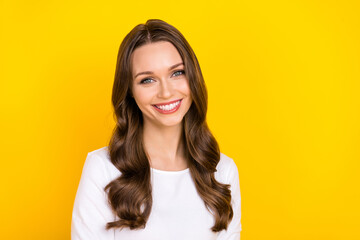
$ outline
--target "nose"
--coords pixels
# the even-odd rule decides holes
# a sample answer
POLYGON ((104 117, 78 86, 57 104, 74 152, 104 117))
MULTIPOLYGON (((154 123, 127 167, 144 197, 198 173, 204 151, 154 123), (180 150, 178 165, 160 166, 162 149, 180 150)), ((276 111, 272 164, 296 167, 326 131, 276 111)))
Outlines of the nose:
POLYGON ((162 81, 160 81, 159 89, 158 93, 158 97, 161 98, 165 98, 163 99, 170 98, 172 96, 172 92, 173 93, 171 84, 168 81, 164 80, 162 81))

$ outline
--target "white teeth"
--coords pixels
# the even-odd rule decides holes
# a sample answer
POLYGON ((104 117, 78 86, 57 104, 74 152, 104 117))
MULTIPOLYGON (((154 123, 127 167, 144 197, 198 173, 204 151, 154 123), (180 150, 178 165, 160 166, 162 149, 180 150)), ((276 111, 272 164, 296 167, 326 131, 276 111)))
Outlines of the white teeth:
POLYGON ((157 105, 155 106, 163 110, 168 111, 172 110, 173 109, 178 105, 179 105, 180 101, 180 100, 176 102, 171 104, 165 105, 157 105))

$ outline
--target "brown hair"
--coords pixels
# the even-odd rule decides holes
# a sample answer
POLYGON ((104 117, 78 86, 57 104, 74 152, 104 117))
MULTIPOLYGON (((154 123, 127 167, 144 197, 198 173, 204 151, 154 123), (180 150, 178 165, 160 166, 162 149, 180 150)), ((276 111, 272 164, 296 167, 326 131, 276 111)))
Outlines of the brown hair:
POLYGON ((194 52, 184 37, 177 29, 165 22, 157 19, 150 19, 144 24, 139 24, 128 33, 122 42, 119 49, 112 94, 112 102, 116 119, 116 126, 109 144, 109 153, 112 164, 121 172, 121 176, 110 182, 105 188, 110 203, 119 220, 107 223, 106 229, 128 227, 132 229, 145 228, 152 206, 152 189, 150 175, 150 165, 142 142, 143 124, 142 114, 135 101, 131 96, 131 90, 132 76, 131 55, 136 48, 149 43, 160 41, 168 41, 175 46, 182 58, 193 101, 183 120, 183 138, 185 149, 185 155, 189 162, 189 169, 199 195, 203 200, 208 210, 213 214, 215 221, 212 231, 217 232, 226 229, 233 216, 231 202, 230 185, 220 183, 215 179, 214 174, 217 165, 220 159, 220 150, 217 142, 211 133, 206 123, 207 101, 207 91, 200 67, 194 52))

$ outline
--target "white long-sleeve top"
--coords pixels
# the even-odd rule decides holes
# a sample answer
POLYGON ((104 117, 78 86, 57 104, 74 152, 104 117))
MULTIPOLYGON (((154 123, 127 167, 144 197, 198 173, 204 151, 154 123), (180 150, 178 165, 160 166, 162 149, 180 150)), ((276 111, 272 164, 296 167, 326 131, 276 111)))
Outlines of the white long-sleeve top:
POLYGON ((105 230, 106 223, 119 219, 112 210, 108 202, 108 198, 104 188, 109 182, 119 177, 121 173, 111 162, 108 153, 107 146, 88 153, 84 165, 73 208, 71 227, 71 240, 175 240, 239 240, 241 228, 241 202, 238 170, 234 161, 222 153, 215 174, 216 181, 231 185, 232 204, 234 215, 227 229, 217 233, 212 232, 211 228, 214 224, 214 217, 206 208, 204 203, 196 191, 195 185, 191 177, 189 169, 178 171, 165 171, 151 168, 151 177, 153 204, 145 229, 131 230, 129 228, 105 230))

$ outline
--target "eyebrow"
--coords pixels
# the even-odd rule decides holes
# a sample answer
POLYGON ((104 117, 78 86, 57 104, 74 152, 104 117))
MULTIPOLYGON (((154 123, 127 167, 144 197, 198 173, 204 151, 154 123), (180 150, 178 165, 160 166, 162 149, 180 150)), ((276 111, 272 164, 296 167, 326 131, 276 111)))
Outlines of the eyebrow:
MULTIPOLYGON (((147 74, 153 74, 153 72, 149 71, 145 71, 143 72, 137 73, 134 78, 134 79, 138 76, 144 74, 144 75, 147 74)), ((174 65, 169 68, 169 71, 181 65, 184 65, 182 61, 181 63, 178 63, 174 65)))

